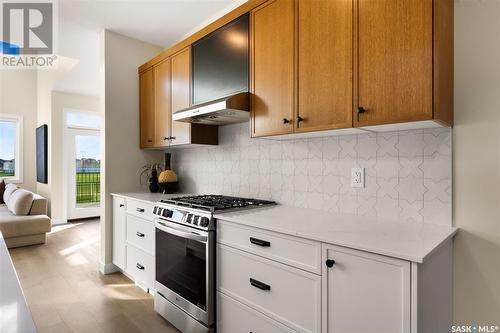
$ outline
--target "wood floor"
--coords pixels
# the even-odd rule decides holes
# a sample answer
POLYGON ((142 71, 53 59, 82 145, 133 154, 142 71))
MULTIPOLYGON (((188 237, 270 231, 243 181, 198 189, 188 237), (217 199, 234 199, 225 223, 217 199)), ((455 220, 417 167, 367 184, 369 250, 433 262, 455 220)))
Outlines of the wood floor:
POLYGON ((20 280, 23 290, 37 327, 40 333, 77 332, 117 332, 124 333, 131 332, 154 333, 159 332, 168 333, 179 332, 153 311, 153 297, 137 287, 126 277, 120 273, 105 275, 99 274, 99 220, 78 223, 73 223, 63 226, 56 226, 48 236, 47 244, 11 249, 10 253, 20 280))

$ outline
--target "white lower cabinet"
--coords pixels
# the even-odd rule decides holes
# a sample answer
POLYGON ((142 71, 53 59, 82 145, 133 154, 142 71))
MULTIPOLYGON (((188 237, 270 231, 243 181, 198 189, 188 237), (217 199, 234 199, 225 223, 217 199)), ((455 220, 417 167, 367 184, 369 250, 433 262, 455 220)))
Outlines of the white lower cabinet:
POLYGON ((123 270, 125 269, 125 249, 126 227, 126 213, 125 215, 126 208, 125 203, 125 199, 120 197, 113 197, 113 233, 112 260, 113 264, 123 270))
POLYGON ((217 256, 217 262, 221 264, 216 277, 218 290, 242 302, 300 332, 320 332, 321 328, 321 276, 295 268, 236 249, 218 243, 216 250, 217 256))
POLYGON ((224 333, 294 333, 297 332, 257 311, 230 297, 222 293, 218 292, 217 295, 217 333, 224 333))
POLYGON ((332 333, 361 333, 365 332, 382 333, 406 333, 411 332, 411 262, 331 245, 323 245, 324 263, 322 276, 323 280, 323 332, 332 333))
POLYGON ((130 245, 126 245, 126 271, 128 275, 134 279, 136 283, 145 289, 152 289, 154 282, 154 273, 155 265, 153 256, 149 255, 149 254, 130 245))

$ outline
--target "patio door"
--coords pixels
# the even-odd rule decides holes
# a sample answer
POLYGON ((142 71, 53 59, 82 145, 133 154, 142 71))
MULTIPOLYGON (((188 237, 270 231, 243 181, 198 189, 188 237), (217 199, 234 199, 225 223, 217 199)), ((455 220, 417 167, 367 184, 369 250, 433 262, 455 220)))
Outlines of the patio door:
POLYGON ((100 137, 100 130, 96 128, 84 127, 68 126, 65 137, 66 141, 66 145, 67 185, 67 216, 68 220, 96 217, 100 216, 100 170, 101 160, 100 137))

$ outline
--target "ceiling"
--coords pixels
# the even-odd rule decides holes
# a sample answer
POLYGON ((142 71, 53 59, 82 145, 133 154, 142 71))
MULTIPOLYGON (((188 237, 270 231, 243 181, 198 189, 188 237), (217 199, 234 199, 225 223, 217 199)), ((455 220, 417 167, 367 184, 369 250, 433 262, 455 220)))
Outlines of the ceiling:
POLYGON ((95 96, 99 96, 100 60, 101 45, 100 38, 101 30, 106 29, 130 37, 151 43, 165 48, 183 39, 246 1, 244 0, 59 0, 58 5, 59 16, 58 53, 62 56, 77 59, 78 63, 70 73, 55 85, 55 89, 59 91, 95 96))

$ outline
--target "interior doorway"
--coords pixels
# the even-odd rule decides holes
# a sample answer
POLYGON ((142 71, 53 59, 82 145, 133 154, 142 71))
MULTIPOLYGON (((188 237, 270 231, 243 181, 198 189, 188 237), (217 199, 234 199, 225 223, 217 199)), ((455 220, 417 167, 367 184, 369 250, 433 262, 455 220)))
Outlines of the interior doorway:
POLYGON ((98 113, 86 111, 69 109, 65 111, 65 162, 67 201, 67 220, 81 219, 100 216, 100 207, 101 197, 100 190, 101 186, 100 182, 101 176, 101 156, 100 137, 101 119, 98 113))

